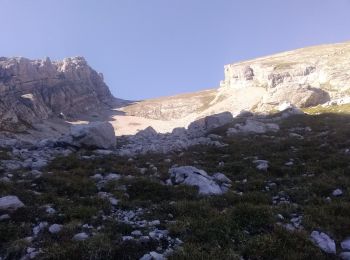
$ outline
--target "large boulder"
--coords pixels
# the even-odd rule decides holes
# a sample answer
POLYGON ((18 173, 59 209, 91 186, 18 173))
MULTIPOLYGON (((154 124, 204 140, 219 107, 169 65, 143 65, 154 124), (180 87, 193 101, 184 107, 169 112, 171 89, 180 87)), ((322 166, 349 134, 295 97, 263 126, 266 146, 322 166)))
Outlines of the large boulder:
POLYGON ((115 148, 116 144, 116 138, 113 126, 107 122, 92 122, 88 124, 78 125, 72 126, 70 130, 70 135, 71 139, 67 142, 71 142, 71 144, 79 147, 107 149, 111 149, 115 148))
POLYGON ((230 186, 230 181, 224 174, 220 173, 215 174, 214 176, 210 176, 203 170, 198 169, 192 166, 180 166, 182 167, 177 167, 169 169, 170 178, 167 183, 174 185, 178 185, 182 184, 184 185, 195 186, 199 188, 199 194, 204 195, 220 195, 226 192, 230 186))
POLYGON ((189 124, 188 129, 188 134, 193 137, 197 137, 201 136, 210 131, 216 128, 223 126, 232 122, 233 121, 233 117, 231 113, 229 112, 224 112, 222 113, 216 114, 208 116, 204 118, 199 119, 189 124))
POLYGON ((138 132, 135 136, 136 138, 145 139, 152 139, 156 137, 157 136, 157 132, 150 126, 138 132))

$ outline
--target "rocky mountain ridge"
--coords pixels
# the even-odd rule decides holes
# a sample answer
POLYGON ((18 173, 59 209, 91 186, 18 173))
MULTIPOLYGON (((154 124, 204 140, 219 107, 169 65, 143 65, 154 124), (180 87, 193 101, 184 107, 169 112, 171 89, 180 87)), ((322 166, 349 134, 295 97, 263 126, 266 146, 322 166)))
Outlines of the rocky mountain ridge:
POLYGON ((22 57, 16 58, 7 58, 1 57, 0 62, 0 130, 19 132, 24 130, 29 127, 34 123, 53 117, 62 117, 74 115, 101 107, 108 107, 113 101, 113 97, 103 79, 103 75, 98 73, 89 66, 83 57, 79 57, 67 58, 62 61, 52 61, 48 58, 41 60, 30 60, 22 57))
POLYGON ((0 130, 19 132, 29 129, 39 122, 43 122, 48 125, 47 119, 60 117, 64 119, 59 122, 71 121, 84 122, 99 121, 107 121, 111 122, 118 135, 133 134, 150 126, 160 133, 169 133, 177 127, 188 127, 192 122, 208 116, 229 112, 234 116, 239 115, 243 111, 249 111, 258 114, 267 114, 273 112, 280 111, 279 107, 287 104, 300 108, 310 107, 331 102, 336 99, 341 100, 350 95, 350 76, 349 72, 350 42, 345 43, 317 46, 305 48, 247 61, 226 65, 224 69, 224 79, 217 88, 174 96, 131 102, 119 102, 117 107, 114 98, 103 80, 103 76, 91 68, 83 57, 75 57, 53 62, 49 59, 39 60, 31 60, 23 58, 0 58, 0 130), (79 114, 84 116, 74 117, 79 114))
POLYGON ((153 119, 174 120, 185 117, 192 113, 191 120, 217 113, 228 111, 235 115, 242 110, 264 113, 275 110, 280 105, 284 103, 290 103, 298 107, 309 107, 325 103, 331 100, 345 97, 350 94, 350 75, 349 70, 350 42, 309 47, 243 62, 229 64, 224 67, 224 80, 220 82, 219 88, 189 94, 143 101, 124 108, 126 114, 151 118, 153 119), (174 114, 173 110, 182 112, 174 114))

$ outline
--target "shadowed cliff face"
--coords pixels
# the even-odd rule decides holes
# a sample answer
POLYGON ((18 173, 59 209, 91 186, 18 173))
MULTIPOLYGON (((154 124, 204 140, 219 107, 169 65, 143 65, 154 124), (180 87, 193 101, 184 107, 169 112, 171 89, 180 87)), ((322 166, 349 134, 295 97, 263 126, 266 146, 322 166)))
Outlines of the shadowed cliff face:
POLYGON ((48 58, 44 60, 31 60, 23 58, 0 58, 0 130, 21 131, 33 123, 59 115, 72 116, 87 111, 106 106, 112 103, 113 97, 103 80, 103 76, 92 69, 82 57, 66 58, 62 61, 52 62, 48 58))

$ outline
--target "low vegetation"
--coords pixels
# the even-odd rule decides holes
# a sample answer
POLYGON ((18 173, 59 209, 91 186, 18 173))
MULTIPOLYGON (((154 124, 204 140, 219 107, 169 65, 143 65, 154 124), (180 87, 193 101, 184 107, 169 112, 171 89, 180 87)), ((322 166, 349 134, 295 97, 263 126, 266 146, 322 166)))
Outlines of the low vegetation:
MULTIPOLYGON (((118 157, 113 155, 86 159, 92 152, 86 151, 55 159, 38 178, 31 178, 23 172, 14 171, 12 181, 8 183, 0 182, 0 195, 15 194, 26 206, 10 214, 10 220, 0 221, 0 255, 8 259, 17 259, 25 253, 29 244, 41 249, 36 259, 137 259, 149 252, 166 245, 166 241, 157 243, 151 239, 146 243, 140 243, 133 240, 123 241, 122 237, 129 235, 135 228, 112 216, 116 209, 136 211, 143 208, 142 218, 149 221, 158 220, 157 228, 169 230, 169 237, 180 239, 184 243, 168 259, 257 259, 336 259, 331 255, 324 253, 309 240, 312 230, 324 231, 338 243, 350 235, 350 194, 348 190, 350 183, 349 150, 350 118, 348 114, 322 113, 341 111, 332 109, 326 111, 321 108, 308 109, 309 115, 297 115, 282 121, 280 132, 261 135, 239 135, 231 137, 225 137, 226 128, 217 129, 213 134, 221 135, 228 146, 220 148, 198 146, 183 152, 175 152, 167 155, 151 154, 129 158, 118 157), (184 186, 171 186, 163 184, 169 176, 168 169, 175 164, 194 166, 209 173, 222 172, 232 180, 232 186, 228 192, 221 196, 202 197, 197 195, 196 188, 184 186), (91 177, 97 174, 105 175, 109 173, 119 173, 122 177, 105 185, 100 191, 108 192, 120 201, 116 207, 97 195, 99 191, 95 181, 91 177), (52 235, 46 228, 31 242, 23 238, 32 236, 33 226, 45 221, 51 224, 56 223, 63 225, 62 231, 52 235), (73 235, 85 230, 94 235, 82 242, 72 241, 73 235), (256 159, 268 160, 269 164, 267 171, 258 170, 253 162, 256 159), (289 228, 294 217, 301 217, 300 226, 289 228), (336 189, 342 189, 343 195, 335 197, 331 194, 336 189), (55 209, 55 214, 46 213, 46 204, 55 209)), ((0 152, 1 159, 6 158, 6 152, 0 152)))

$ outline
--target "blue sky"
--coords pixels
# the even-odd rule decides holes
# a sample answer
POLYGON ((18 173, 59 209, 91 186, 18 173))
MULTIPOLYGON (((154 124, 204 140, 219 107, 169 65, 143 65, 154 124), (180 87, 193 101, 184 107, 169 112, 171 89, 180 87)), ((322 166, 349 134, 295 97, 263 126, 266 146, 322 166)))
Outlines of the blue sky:
POLYGON ((1 19, 0 44, 0 56, 22 56, 32 58, 42 58, 48 56, 55 60, 71 56, 85 56, 91 66, 104 74, 107 83, 115 96, 127 99, 139 99, 170 95, 216 87, 223 76, 223 68, 225 64, 310 45, 340 42, 350 40, 350 0, 0 0, 1 19))

